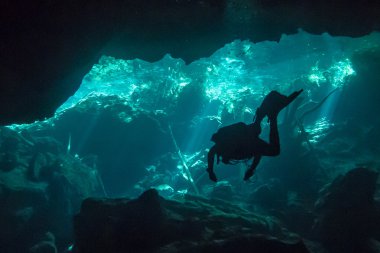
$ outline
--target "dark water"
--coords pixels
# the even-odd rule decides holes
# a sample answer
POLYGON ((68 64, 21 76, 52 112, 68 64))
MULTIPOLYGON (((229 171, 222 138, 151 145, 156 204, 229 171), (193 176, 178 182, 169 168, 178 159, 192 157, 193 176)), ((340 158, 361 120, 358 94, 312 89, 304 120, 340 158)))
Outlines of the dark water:
MULTIPOLYGON (((78 212, 82 200, 88 197, 123 197, 134 198, 151 188, 156 188, 162 197, 178 200, 187 194, 201 195, 206 198, 219 198, 235 205, 242 205, 252 212, 279 219, 284 228, 322 246, 315 247, 314 252, 347 252, 352 236, 361 242, 371 238, 379 240, 380 233, 368 225, 377 223, 380 212, 376 209, 378 192, 369 186, 375 186, 379 167, 379 119, 380 63, 379 33, 358 39, 346 38, 333 38, 327 35, 314 36, 301 32, 293 36, 286 36, 279 42, 265 42, 254 44, 248 41, 235 41, 218 50, 210 57, 200 59, 188 65, 168 55, 158 62, 151 63, 140 60, 125 60, 104 56, 83 79, 81 87, 67 102, 58 109, 55 117, 29 125, 16 125, 0 128, 0 196, 3 203, 0 209, 2 219, 1 244, 5 252, 23 252, 39 242, 52 242, 51 235, 55 236, 55 244, 62 253, 73 243, 72 216, 78 212), (281 154, 276 157, 264 157, 250 181, 244 183, 243 176, 251 161, 230 165, 219 164, 215 169, 219 182, 215 183, 209 180, 205 170, 207 166, 207 151, 212 145, 211 136, 220 127, 239 122, 251 123, 256 109, 272 89, 288 95, 297 89, 305 89, 300 97, 279 115, 281 154), (346 220, 342 219, 336 227, 327 225, 348 208, 354 210, 352 216, 370 216, 369 220, 346 217, 353 225, 360 224, 362 228, 345 228, 346 220), (353 233, 336 238, 332 235, 341 234, 340 229, 357 230, 361 237, 353 233), (356 168, 369 168, 372 172, 364 170, 355 171, 341 182, 341 176, 356 168)), ((268 123, 264 119, 261 137, 268 141, 268 123)))

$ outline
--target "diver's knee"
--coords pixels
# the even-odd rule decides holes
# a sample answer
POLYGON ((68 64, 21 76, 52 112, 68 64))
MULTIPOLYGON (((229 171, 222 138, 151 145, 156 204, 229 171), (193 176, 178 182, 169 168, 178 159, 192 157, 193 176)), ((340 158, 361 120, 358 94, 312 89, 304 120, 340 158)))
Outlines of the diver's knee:
POLYGON ((280 147, 276 148, 274 148, 273 155, 274 156, 279 156, 281 152, 280 147))
POLYGON ((207 156, 210 157, 211 155, 211 157, 215 156, 215 146, 212 146, 208 152, 207 156))
POLYGON ((216 149, 214 145, 213 148, 212 146, 208 152, 208 159, 210 159, 214 158, 214 157, 216 153, 216 149))
POLYGON ((279 156, 281 152, 280 147, 273 147, 270 152, 270 156, 279 156))

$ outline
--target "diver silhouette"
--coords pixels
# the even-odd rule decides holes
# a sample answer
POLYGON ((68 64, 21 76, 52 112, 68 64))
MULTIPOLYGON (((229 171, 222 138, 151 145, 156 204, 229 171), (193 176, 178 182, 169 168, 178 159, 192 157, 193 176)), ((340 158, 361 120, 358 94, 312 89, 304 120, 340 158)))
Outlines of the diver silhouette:
POLYGON ((276 91, 271 91, 264 99, 259 108, 257 108, 253 123, 248 125, 242 122, 241 122, 220 128, 210 139, 216 144, 211 147, 208 153, 208 166, 207 170, 210 180, 217 182, 217 178, 214 172, 214 164, 215 154, 217 157, 217 163, 219 163, 221 157, 224 164, 231 164, 231 161, 235 161, 251 159, 253 156, 253 161, 251 165, 245 172, 244 180, 247 180, 253 176, 254 172, 260 161, 262 156, 278 156, 280 153, 280 143, 277 122, 277 117, 279 112, 293 101, 303 91, 302 89, 287 96, 283 95, 276 91), (261 131, 261 123, 266 115, 268 118, 270 127, 269 138, 269 143, 259 138, 261 131))

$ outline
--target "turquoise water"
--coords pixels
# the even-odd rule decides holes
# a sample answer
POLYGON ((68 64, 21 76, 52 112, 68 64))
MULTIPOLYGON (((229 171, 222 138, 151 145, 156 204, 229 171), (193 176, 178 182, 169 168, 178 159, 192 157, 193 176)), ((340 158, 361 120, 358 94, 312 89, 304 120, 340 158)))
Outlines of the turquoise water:
MULTIPOLYGON (((69 153, 79 158, 94 155, 98 157, 98 168, 108 191, 117 195, 127 193, 131 194, 136 186, 141 187, 138 182, 160 177, 159 183, 147 183, 143 188, 154 187, 170 193, 183 192, 193 189, 187 182, 192 180, 187 171, 187 167, 200 177, 206 162, 205 153, 212 145, 209 138, 219 127, 242 121, 248 124, 252 121, 256 109, 266 94, 273 90, 288 94, 299 89, 304 89, 294 119, 292 129, 287 131, 283 146, 291 145, 290 136, 307 136, 297 145, 306 149, 298 152, 307 152, 315 148, 325 149, 322 143, 329 135, 330 131, 344 123, 349 117, 338 116, 349 113, 344 103, 352 104, 353 96, 344 95, 361 80, 355 68, 362 62, 353 63, 355 56, 376 46, 380 36, 376 33, 362 38, 332 37, 327 34, 313 35, 300 31, 297 35, 283 36, 280 42, 265 42, 255 43, 237 40, 227 44, 209 57, 202 58, 188 64, 167 54, 158 62, 147 62, 140 59, 119 59, 109 56, 102 56, 83 79, 79 88, 57 111, 54 118, 28 125, 14 125, 9 128, 21 131, 26 130, 37 135, 51 135, 64 145, 69 153), (170 168, 161 168, 163 174, 153 173, 161 166, 163 157, 170 155, 172 151, 182 153, 181 158, 175 155, 169 163, 170 168), (172 141, 177 142, 177 150, 173 150, 172 141)), ((221 167, 227 182, 232 175, 239 175, 221 167)), ((287 119, 287 112, 280 114, 280 124, 287 119)), ((338 171, 347 170, 348 163, 344 162, 338 171)), ((268 130, 264 121, 263 134, 265 140, 268 130)), ((322 161, 329 164, 334 159, 330 158, 322 161)), ((258 174, 267 172, 258 170, 258 174)))
MULTIPOLYGON (((120 198, 123 203, 153 188, 162 196, 179 202, 170 202, 168 216, 176 225, 184 223, 191 227, 199 222, 207 225, 199 227, 206 242, 210 232, 217 234, 221 223, 229 236, 237 231, 243 235, 263 232, 255 227, 258 223, 270 235, 290 239, 297 233, 319 252, 321 243, 333 250, 338 244, 331 240, 341 228, 361 226, 362 230, 352 231, 353 237, 362 234, 369 235, 372 222, 367 220, 377 202, 376 177, 380 167, 380 133, 379 102, 380 35, 376 33, 360 38, 332 37, 326 34, 311 35, 301 31, 295 35, 282 37, 280 42, 256 42, 235 40, 210 55, 187 64, 182 60, 166 55, 158 62, 147 62, 140 59, 119 59, 103 55, 84 78, 79 88, 56 112, 54 117, 31 124, 13 125, 0 129, 0 193, 6 203, 0 213, 6 217, 2 222, 3 226, 13 228, 2 237, 12 248, 21 230, 26 242, 19 248, 29 248, 37 240, 28 234, 44 235, 48 243, 54 233, 59 249, 73 250, 73 216, 78 213, 83 199, 90 197, 120 198), (277 157, 263 157, 254 174, 248 181, 243 181, 244 174, 252 160, 246 159, 231 165, 219 164, 214 166, 219 182, 212 182, 206 173, 208 152, 214 144, 210 139, 219 128, 241 122, 252 124, 257 108, 270 91, 275 90, 286 95, 300 89, 304 90, 296 100, 280 113, 278 118, 281 152, 277 157), (251 229, 244 232, 240 222, 248 218, 251 229), (358 220, 339 215, 349 210, 358 220), (189 218, 190 222, 181 220, 180 213, 189 218)), ((265 118, 261 124, 262 131, 259 137, 264 141, 269 142, 269 124, 265 118)), ((155 197, 152 202, 159 205, 163 200, 155 197)), ((351 247, 343 234, 342 241, 351 247)), ((118 228, 118 223, 106 217, 114 225, 118 228)), ((132 209, 132 213, 140 217, 139 213, 132 209)), ((112 208, 113 200, 108 200, 112 208)))

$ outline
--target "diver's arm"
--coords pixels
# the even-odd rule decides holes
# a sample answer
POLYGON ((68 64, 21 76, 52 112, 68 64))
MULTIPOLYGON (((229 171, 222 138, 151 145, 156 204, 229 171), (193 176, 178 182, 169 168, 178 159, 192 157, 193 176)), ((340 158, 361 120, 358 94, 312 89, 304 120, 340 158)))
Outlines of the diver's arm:
POLYGON ((216 154, 216 147, 214 146, 209 150, 208 155, 208 167, 206 171, 208 172, 210 180, 217 182, 217 179, 215 174, 213 170, 215 156, 216 154))
POLYGON ((260 162, 262 156, 261 155, 257 155, 256 157, 255 155, 252 163, 250 167, 245 173, 244 179, 245 181, 249 179, 249 178, 253 176, 254 172, 254 171, 260 162))

